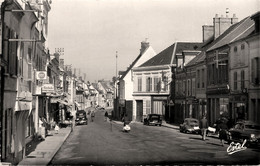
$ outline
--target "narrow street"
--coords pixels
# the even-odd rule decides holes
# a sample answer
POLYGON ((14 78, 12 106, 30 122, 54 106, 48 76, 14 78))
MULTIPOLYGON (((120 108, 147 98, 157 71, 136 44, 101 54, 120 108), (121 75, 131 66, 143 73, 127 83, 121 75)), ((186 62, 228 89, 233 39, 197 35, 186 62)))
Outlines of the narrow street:
POLYGON ((94 122, 89 121, 88 125, 76 126, 74 130, 54 157, 50 164, 59 165, 74 165, 97 164, 173 164, 171 163, 180 164, 255 164, 259 163, 260 155, 260 150, 248 148, 245 150, 229 155, 226 152, 228 144, 222 147, 219 140, 211 137, 208 137, 206 141, 202 141, 200 135, 187 134, 181 133, 178 130, 164 127, 150 126, 145 126, 140 123, 134 123, 130 124, 132 132, 126 133, 122 131, 122 124, 104 121, 104 111, 97 110, 94 122))

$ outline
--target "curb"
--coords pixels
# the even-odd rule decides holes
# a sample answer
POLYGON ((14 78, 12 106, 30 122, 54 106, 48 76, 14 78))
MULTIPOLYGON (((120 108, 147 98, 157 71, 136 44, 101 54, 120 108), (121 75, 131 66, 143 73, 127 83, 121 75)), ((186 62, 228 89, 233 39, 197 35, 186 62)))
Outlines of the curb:
POLYGON ((50 163, 54 157, 60 149, 61 147, 67 139, 70 134, 71 134, 71 130, 70 130, 63 139, 59 146, 54 150, 53 154, 50 158, 50 161, 46 164, 49 165, 50 165, 50 163))

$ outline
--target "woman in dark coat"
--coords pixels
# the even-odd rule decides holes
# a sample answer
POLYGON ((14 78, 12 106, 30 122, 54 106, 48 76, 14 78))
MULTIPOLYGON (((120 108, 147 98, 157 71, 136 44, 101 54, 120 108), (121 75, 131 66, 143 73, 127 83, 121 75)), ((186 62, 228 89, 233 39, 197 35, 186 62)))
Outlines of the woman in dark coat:
POLYGON ((228 128, 227 124, 223 121, 219 124, 219 138, 221 142, 222 146, 224 146, 224 142, 227 138, 227 132, 228 128))

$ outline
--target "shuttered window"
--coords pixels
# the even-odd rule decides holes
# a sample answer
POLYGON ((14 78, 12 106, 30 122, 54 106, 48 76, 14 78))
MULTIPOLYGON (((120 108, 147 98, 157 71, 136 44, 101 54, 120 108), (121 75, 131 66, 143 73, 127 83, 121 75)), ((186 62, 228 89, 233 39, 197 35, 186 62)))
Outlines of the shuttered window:
POLYGON ((243 69, 241 72, 241 89, 242 91, 245 87, 245 73, 243 69))
POLYGON ((158 77, 154 77, 154 91, 159 91, 159 78, 158 77))
POLYGON ((234 90, 237 90, 237 72, 234 72, 234 90))
POLYGON ((147 77, 146 80, 146 91, 149 92, 152 90, 152 81, 151 77, 147 77))
POLYGON ((260 81, 260 61, 258 57, 254 58, 251 60, 251 69, 252 83, 256 85, 259 85, 260 81))
POLYGON ((201 80, 202 84, 201 82, 201 88, 204 88, 205 86, 205 71, 206 70, 202 69, 201 74, 201 80))
POLYGON ((142 78, 140 76, 138 79, 138 92, 141 92, 142 90, 142 78))

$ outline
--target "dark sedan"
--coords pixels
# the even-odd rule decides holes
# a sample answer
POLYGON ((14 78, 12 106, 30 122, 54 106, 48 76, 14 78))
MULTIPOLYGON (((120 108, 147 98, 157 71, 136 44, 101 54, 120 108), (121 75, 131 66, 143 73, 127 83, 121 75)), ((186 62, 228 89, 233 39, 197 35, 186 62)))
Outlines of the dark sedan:
POLYGON ((197 119, 193 118, 186 118, 182 124, 180 124, 179 129, 180 127, 180 132, 189 133, 199 133, 200 131, 199 125, 199 121, 197 119))
POLYGON ((236 123, 233 128, 232 127, 229 131, 230 136, 228 137, 228 141, 231 142, 237 142, 242 143, 245 139, 247 143, 246 143, 247 145, 258 144, 260 143, 260 124, 255 123, 251 121, 240 121, 236 123))
POLYGON ((161 126, 162 124, 162 115, 158 114, 147 114, 145 118, 144 119, 143 124, 146 125, 156 125, 161 126))

